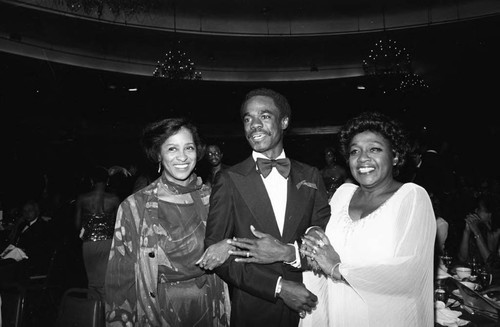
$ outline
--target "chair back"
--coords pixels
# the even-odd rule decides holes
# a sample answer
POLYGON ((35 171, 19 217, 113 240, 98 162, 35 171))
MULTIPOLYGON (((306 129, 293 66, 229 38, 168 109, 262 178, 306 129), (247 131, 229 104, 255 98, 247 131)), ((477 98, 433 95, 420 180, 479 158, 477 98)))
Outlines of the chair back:
POLYGON ((0 290, 1 303, 1 317, 0 326, 7 327, 21 327, 22 325, 23 311, 25 298, 25 294, 22 288, 15 287, 11 287, 0 290))
POLYGON ((56 327, 104 327, 104 305, 101 300, 97 299, 89 298, 89 293, 88 289, 78 288, 71 288, 66 291, 63 296, 61 302, 59 312, 56 323, 56 327))

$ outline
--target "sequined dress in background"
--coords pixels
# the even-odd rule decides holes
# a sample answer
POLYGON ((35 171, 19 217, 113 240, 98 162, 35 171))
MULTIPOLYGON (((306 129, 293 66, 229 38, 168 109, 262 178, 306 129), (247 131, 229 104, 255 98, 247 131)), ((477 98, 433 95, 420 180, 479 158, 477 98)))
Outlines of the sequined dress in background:
POLYGON ((104 282, 108 259, 111 246, 116 215, 114 213, 87 213, 82 216, 84 224, 82 229, 83 253, 83 257, 86 269, 88 282, 88 287, 93 297, 97 298, 104 299, 104 282))

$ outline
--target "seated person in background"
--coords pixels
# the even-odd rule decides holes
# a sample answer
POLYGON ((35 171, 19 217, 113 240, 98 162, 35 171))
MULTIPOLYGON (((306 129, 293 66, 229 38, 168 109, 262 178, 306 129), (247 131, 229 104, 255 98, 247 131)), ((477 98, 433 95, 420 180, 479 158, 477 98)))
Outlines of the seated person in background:
POLYGON ((21 206, 21 214, 15 223, 9 237, 9 243, 14 246, 20 249, 26 254, 27 258, 17 261, 13 259, 2 259, 1 267, 12 264, 23 267, 18 269, 23 275, 13 276, 17 281, 22 282, 24 277, 47 274, 49 263, 55 249, 55 241, 57 236, 53 232, 54 230, 49 221, 40 215, 40 209, 39 204, 36 200, 29 199, 21 206))
POLYGON ((442 211, 442 201, 431 193, 428 195, 430 196, 435 215, 436 219, 437 232, 436 237, 436 255, 442 255, 445 251, 445 245, 448 234, 449 225, 447 221, 444 219, 442 211))
POLYGON ((443 217, 442 203, 440 199, 431 193, 429 193, 436 220, 436 236, 434 254, 434 265, 436 276, 440 274, 440 269, 443 272, 447 272, 449 267, 449 262, 444 263, 441 257, 448 254, 445 247, 447 238, 448 238, 449 224, 443 217))
POLYGON ((465 222, 465 227, 462 235, 462 239, 460 244, 458 256, 459 261, 463 263, 469 263, 474 258, 481 263, 485 263, 489 266, 494 266, 500 269, 500 262, 498 250, 500 235, 500 228, 499 224, 500 214, 500 204, 492 197, 488 195, 482 194, 476 199, 476 206, 473 212, 466 215, 465 222))

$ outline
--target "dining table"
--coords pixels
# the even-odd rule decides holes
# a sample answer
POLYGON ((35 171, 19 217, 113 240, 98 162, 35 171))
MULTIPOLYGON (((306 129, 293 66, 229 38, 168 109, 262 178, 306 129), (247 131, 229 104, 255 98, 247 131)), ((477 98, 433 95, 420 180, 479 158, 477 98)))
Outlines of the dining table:
POLYGON ((435 327, 457 326, 478 327, 500 327, 500 286, 491 275, 487 281, 477 279, 474 275, 466 278, 459 278, 455 273, 455 269, 451 269, 449 274, 446 268, 443 272, 438 270, 437 278, 435 282, 435 302, 436 312, 435 327))

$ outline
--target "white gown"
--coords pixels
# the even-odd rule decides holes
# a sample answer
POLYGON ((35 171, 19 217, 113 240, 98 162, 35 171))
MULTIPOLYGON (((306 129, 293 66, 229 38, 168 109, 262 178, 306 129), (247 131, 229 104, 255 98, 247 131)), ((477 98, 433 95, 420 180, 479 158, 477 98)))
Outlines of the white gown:
POLYGON ((346 326, 359 327, 367 326, 400 327, 429 327, 434 326, 433 269, 434 244, 436 235, 436 222, 431 202, 426 190, 414 183, 406 183, 383 204, 368 216, 353 222, 348 213, 349 203, 358 186, 346 182, 335 192, 330 202, 331 210, 331 218, 326 229, 326 234, 341 258, 340 271, 349 284, 322 277, 318 277, 311 272, 304 272, 304 285, 319 297, 317 308, 298 323, 300 327, 346 326))

